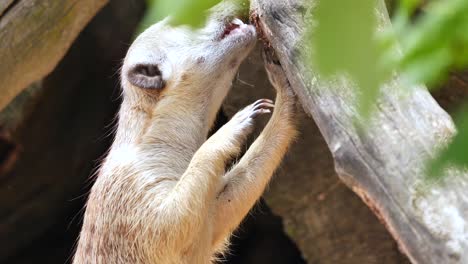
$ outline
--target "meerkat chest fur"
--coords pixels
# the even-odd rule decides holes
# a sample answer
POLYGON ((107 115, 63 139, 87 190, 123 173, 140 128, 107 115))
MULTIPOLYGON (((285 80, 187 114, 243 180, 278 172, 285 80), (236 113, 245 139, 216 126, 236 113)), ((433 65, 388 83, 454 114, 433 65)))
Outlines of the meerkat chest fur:
POLYGON ((234 17, 239 7, 226 1, 213 8, 205 27, 197 30, 182 26, 172 27, 167 19, 152 26, 142 33, 131 46, 123 63, 121 78, 123 98, 115 140, 101 168, 88 200, 82 229, 74 258, 74 263, 210 263, 225 249, 228 238, 260 196, 283 155, 295 131, 291 119, 293 98, 287 90, 288 83, 279 67, 270 64, 269 72, 277 70, 273 85, 278 89, 277 101, 273 115, 261 135, 232 169, 226 173, 225 166, 234 156, 238 155, 246 136, 252 129, 255 117, 272 112, 273 101, 266 99, 260 100, 242 110, 207 140, 207 135, 224 98, 241 63, 252 49, 256 40, 255 28, 234 17))

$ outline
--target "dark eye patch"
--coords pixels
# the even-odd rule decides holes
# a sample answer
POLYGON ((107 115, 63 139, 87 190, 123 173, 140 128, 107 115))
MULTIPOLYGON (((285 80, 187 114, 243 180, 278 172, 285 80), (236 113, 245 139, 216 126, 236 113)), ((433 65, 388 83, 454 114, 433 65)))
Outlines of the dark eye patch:
POLYGON ((132 67, 129 71, 127 76, 130 83, 140 88, 147 89, 160 89, 164 88, 165 84, 164 80, 162 78, 162 74, 158 66, 154 64, 139 64, 132 67))

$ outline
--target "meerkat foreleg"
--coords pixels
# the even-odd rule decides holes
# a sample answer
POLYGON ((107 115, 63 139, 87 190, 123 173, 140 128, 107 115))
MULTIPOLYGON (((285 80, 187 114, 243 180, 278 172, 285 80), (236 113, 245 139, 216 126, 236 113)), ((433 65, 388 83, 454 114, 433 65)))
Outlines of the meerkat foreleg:
POLYGON ((239 161, 224 177, 225 184, 222 192, 218 195, 216 213, 214 239, 213 243, 217 247, 222 246, 224 241, 239 224, 260 197, 275 170, 279 165, 286 152, 289 145, 296 133, 293 117, 295 106, 295 98, 289 83, 280 65, 272 59, 269 55, 265 55, 265 65, 271 82, 275 88, 277 93, 275 108, 272 117, 262 132, 239 161))
POLYGON ((267 99, 261 99, 241 110, 227 123, 222 127, 204 143, 194 155, 186 171, 182 176, 169 196, 163 203, 160 211, 166 213, 160 219, 171 219, 171 222, 166 223, 172 232, 177 229, 184 234, 177 234, 173 233, 174 237, 183 237, 187 239, 188 234, 197 235, 197 230, 202 224, 210 213, 211 206, 214 202, 222 184, 222 176, 224 175, 226 163, 239 153, 244 142, 249 133, 253 130, 254 119, 262 114, 271 113, 271 109, 273 105, 271 101, 267 99), (175 229, 169 227, 174 225, 181 228, 175 229))

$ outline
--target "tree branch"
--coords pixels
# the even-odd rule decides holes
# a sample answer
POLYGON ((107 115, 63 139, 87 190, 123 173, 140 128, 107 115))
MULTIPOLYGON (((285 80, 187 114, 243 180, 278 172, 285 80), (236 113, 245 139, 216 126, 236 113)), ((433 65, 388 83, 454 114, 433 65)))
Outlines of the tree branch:
POLYGON ((16 95, 33 82, 41 79, 52 71, 82 29, 96 13, 108 0, 66 0, 62 1, 48 0, 8 0, 0 2, 0 57, 2 61, 0 65, 0 78, 1 82, 0 93, 0 111, 4 108, 16 95))
MULTIPOLYGON (((424 87, 404 88, 398 76, 382 87, 381 95, 371 122, 356 121, 355 89, 350 81, 342 76, 332 81, 321 79, 317 72, 300 58, 299 51, 310 52, 309 46, 300 42, 310 21, 305 20, 312 16, 314 1, 298 0, 277 1, 273 0, 256 0, 251 3, 254 14, 265 37, 276 51, 292 85, 305 109, 315 120, 331 151, 335 161, 335 167, 340 177, 354 192, 358 194, 382 221, 398 243, 401 250, 406 253, 413 263, 466 263, 468 259, 468 238, 465 234, 468 227, 468 198, 466 194, 467 181, 463 172, 453 171, 440 182, 430 183, 425 180, 425 163, 456 133, 451 117, 440 108, 424 87), (367 128, 363 131, 359 130, 360 125, 367 128)), ((379 11, 379 20, 384 25, 390 25, 387 13, 382 0, 379 11)))

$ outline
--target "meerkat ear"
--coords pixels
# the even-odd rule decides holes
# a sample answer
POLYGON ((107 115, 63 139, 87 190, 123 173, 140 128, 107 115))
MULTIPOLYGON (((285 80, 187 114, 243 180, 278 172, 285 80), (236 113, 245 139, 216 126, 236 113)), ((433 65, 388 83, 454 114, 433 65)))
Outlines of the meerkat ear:
POLYGON ((131 68, 128 72, 127 76, 128 80, 131 84, 140 88, 147 89, 164 89, 165 83, 162 77, 162 74, 157 64, 137 64, 131 68))

